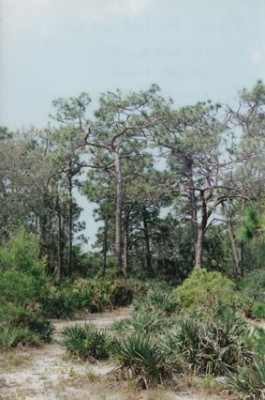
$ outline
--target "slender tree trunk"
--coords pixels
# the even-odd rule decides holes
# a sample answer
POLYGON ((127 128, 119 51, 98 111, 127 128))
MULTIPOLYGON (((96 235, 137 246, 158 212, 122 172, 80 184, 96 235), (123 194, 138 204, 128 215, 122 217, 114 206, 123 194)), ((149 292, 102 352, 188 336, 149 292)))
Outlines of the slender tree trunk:
POLYGON ((201 226, 199 226, 197 230, 197 235, 195 247, 195 259, 194 264, 195 268, 201 268, 202 264, 203 248, 204 232, 201 226))
POLYGON ((129 230, 128 224, 128 220, 126 215, 124 223, 124 241, 123 246, 124 250, 123 263, 124 272, 127 277, 129 270, 129 253, 128 249, 129 243, 129 235, 128 228, 129 230))
POLYGON ((151 254, 150 245, 150 238, 148 226, 147 217, 147 213, 145 208, 144 206, 142 212, 143 224, 144 232, 144 236, 146 251, 146 259, 147 273, 149 277, 153 276, 152 256, 151 254))
POLYGON ((102 272, 101 274, 103 278, 105 276, 106 268, 107 255, 108 247, 108 238, 109 220, 109 215, 107 215, 105 216, 104 225, 104 233, 103 238, 102 257, 102 272))
POLYGON ((58 279, 60 280, 62 277, 62 219, 59 194, 57 191, 56 207, 57 215, 57 232, 58 230, 57 237, 57 267, 56 274, 58 279))
POLYGON ((230 241, 231 245, 235 268, 236 275, 239 276, 243 277, 242 255, 242 249, 238 246, 233 229, 233 225, 231 216, 229 210, 229 205, 227 210, 226 206, 222 203, 222 208, 224 212, 230 241))
POLYGON ((69 216, 68 214, 69 219, 68 224, 68 277, 71 278, 72 274, 72 252, 73 232, 73 196, 72 192, 73 188, 72 176, 71 172, 72 166, 71 160, 69 164, 69 169, 70 171, 68 175, 68 179, 69 187, 68 185, 69 199, 69 205, 68 210, 69 216))
POLYGON ((120 275, 122 272, 122 211, 123 207, 122 184, 122 175, 119 155, 118 152, 114 152, 115 169, 116 175, 116 202, 115 225, 115 265, 117 274, 120 275))
POLYGON ((197 221, 197 234, 195 248, 195 254, 194 267, 196 268, 200 268, 202 267, 203 255, 203 245, 208 219, 209 218, 211 214, 207 209, 207 203, 205 197, 205 192, 204 190, 200 190, 201 208, 201 221, 199 224, 197 221))

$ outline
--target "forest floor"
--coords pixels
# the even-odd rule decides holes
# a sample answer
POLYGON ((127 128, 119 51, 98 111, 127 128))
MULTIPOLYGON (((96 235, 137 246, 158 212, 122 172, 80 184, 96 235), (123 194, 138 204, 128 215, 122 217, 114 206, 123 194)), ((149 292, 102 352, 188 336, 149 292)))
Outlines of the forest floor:
POLYGON ((206 387, 202 389, 203 385, 191 377, 176 384, 173 391, 160 387, 148 390, 140 390, 131 382, 120 382, 115 375, 115 367, 110 361, 98 362, 94 364, 85 362, 79 363, 68 356, 62 344, 63 337, 61 332, 64 327, 78 323, 83 324, 91 321, 98 327, 106 327, 114 321, 128 317, 130 313, 130 308, 122 308, 116 311, 82 316, 73 320, 52 320, 55 329, 52 343, 39 348, 21 349, 11 352, 2 353, 0 360, 0 400, 224 400, 233 398, 224 393, 216 394, 212 388, 206 387))

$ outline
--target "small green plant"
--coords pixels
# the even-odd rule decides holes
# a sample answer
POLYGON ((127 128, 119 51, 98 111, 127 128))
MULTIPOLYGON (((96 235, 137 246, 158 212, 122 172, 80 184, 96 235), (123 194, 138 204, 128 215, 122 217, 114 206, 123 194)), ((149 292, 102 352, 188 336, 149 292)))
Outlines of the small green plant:
POLYGON ((98 330, 93 324, 87 324, 82 326, 76 325, 64 328, 63 333, 66 338, 64 341, 64 344, 68 352, 72 355, 79 358, 84 359, 90 360, 95 359, 107 359, 109 356, 109 344, 108 339, 106 333, 102 330, 98 330))
POLYGON ((37 346, 41 344, 41 340, 38 334, 32 331, 27 327, 19 326, 21 327, 15 327, 8 325, 2 325, 0 328, 0 350, 8 350, 15 347, 20 346, 37 346))
POLYGON ((117 359, 120 364, 120 367, 125 373, 127 370, 129 377, 131 373, 132 377, 141 379, 146 389, 151 381, 162 382, 165 377, 168 376, 169 370, 167 369, 165 357, 161 351, 158 343, 151 336, 137 335, 134 334, 123 339, 118 339, 112 349, 112 354, 117 359))
POLYGON ((254 303, 250 310, 250 314, 252 318, 260 318, 265 319, 265 303, 258 302, 254 302, 254 303))
POLYGON ((134 310, 148 313, 155 310, 165 312, 169 316, 176 312, 180 308, 175 295, 171 292, 160 291, 154 290, 149 290, 146 295, 134 301, 133 304, 134 310))
POLYGON ((242 399, 255 400, 265 400, 265 361, 264 356, 262 359, 254 357, 253 362, 249 365, 244 366, 239 368, 235 374, 229 374, 226 379, 226 386, 242 394, 242 399))

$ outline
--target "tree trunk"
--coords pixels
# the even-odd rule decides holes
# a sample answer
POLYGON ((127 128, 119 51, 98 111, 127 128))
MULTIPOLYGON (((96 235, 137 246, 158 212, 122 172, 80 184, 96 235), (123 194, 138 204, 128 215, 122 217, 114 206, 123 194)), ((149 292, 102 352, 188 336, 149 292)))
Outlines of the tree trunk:
POLYGON ((116 175, 116 201, 115 224, 115 265, 117 274, 121 276, 122 270, 122 211, 123 207, 122 186, 122 175, 119 155, 118 152, 114 152, 115 169, 116 175))
POLYGON ((189 187, 188 191, 188 195, 190 207, 189 214, 190 214, 192 231, 193 240, 194 248, 194 255, 197 241, 197 236, 198 232, 197 225, 197 210, 195 192, 194 188, 193 175, 193 160, 190 158, 186 158, 186 174, 188 181, 189 187))
POLYGON ((109 215, 107 215, 105 216, 104 227, 103 243, 102 252, 102 272, 101 274, 103 278, 105 275, 106 269, 106 265, 108 246, 108 237, 109 219, 109 215))
POLYGON ((207 204, 205 196, 205 192, 204 190, 200 190, 201 208, 201 221, 199 224, 197 220, 197 231, 195 249, 195 254, 194 267, 196 268, 200 268, 202 267, 203 255, 203 244, 208 220, 211 214, 211 212, 207 210, 207 204))
POLYGON ((73 197, 72 193, 73 187, 71 170, 72 168, 72 164, 70 160, 69 167, 70 171, 68 175, 68 179, 69 187, 68 185, 69 199, 69 206, 68 211, 69 215, 68 228, 68 277, 71 278, 72 274, 72 254, 73 230, 73 197))
POLYGON ((57 264, 56 274, 58 279, 60 280, 62 277, 62 219, 59 194, 57 191, 56 205, 57 217, 57 264))
POLYGON ((231 216, 229 210, 229 205, 227 210, 224 204, 222 204, 222 208, 224 212, 226 221, 226 223, 228 230, 229 237, 231 245, 235 268, 236 275, 239 276, 243 277, 242 254, 242 249, 238 246, 233 230, 233 225, 231 216))
POLYGON ((146 251, 146 261, 147 273, 149 277, 152 277, 153 276, 152 257, 150 249, 150 239, 148 227, 147 217, 147 213, 145 207, 143 207, 142 215, 143 219, 144 236, 146 251))
POLYGON ((202 264, 203 249, 204 231, 202 228, 203 227, 198 227, 197 233, 197 237, 195 247, 195 259, 194 264, 195 268, 201 268, 202 264))
POLYGON ((126 215, 124 223, 124 241, 123 246, 124 250, 123 265, 124 272, 126 276, 128 275, 129 267, 129 254, 128 247, 129 243, 128 220, 126 215))

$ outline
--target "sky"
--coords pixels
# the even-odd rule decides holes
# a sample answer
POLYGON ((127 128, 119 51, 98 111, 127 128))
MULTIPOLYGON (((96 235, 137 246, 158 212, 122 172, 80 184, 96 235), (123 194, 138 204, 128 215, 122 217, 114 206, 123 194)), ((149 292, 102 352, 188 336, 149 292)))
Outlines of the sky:
MULTIPOLYGON (((165 96, 173 98, 176 107, 182 106, 209 99, 223 103, 231 103, 239 90, 244 87, 251 89, 259 78, 265 80, 265 0, 44 0, 0 0, 0 124, 14 130, 32 125, 40 128, 45 126, 49 120, 52 100, 61 97, 77 96, 84 91, 88 92, 95 104, 101 92, 120 89, 124 92, 148 89, 151 83, 157 83, 165 96)), ((86 209, 82 217, 88 221, 87 233, 92 239, 96 228, 91 221, 91 208, 80 196, 79 202, 86 209)))

